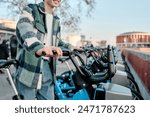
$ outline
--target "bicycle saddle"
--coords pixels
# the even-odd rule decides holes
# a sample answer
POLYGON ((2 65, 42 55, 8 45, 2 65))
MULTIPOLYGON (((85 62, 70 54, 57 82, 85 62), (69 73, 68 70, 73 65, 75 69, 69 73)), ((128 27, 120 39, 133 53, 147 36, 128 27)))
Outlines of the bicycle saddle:
POLYGON ((0 68, 6 68, 13 64, 17 64, 18 63, 17 60, 13 59, 11 60, 0 60, 0 68))
POLYGON ((102 82, 106 82, 104 81, 108 80, 109 76, 108 74, 108 70, 102 71, 104 72, 100 72, 93 74, 89 69, 88 71, 85 67, 81 66, 80 67, 81 70, 84 74, 83 79, 89 83, 90 84, 96 84, 102 82))

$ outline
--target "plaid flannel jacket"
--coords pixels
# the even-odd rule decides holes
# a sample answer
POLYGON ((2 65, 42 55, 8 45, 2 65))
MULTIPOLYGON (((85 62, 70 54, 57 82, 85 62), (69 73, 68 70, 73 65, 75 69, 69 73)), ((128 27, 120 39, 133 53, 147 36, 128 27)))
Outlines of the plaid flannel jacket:
MULTIPOLYGON (((15 76, 20 82, 29 87, 36 88, 38 80, 41 70, 40 66, 41 62, 41 57, 37 57, 35 54, 36 51, 44 47, 43 42, 44 37, 46 33, 45 18, 44 9, 44 5, 42 1, 41 3, 37 4, 30 4, 24 8, 23 12, 20 17, 16 27, 16 33, 19 44, 17 52, 17 59, 19 62, 19 66, 18 64, 15 76)), ((59 18, 55 16, 54 15, 53 22, 53 37, 54 35, 57 39, 58 38, 57 33, 59 32, 59 18)), ((67 45, 62 41, 59 39, 56 40, 55 46, 59 45, 65 45, 66 47, 69 45, 67 45)))

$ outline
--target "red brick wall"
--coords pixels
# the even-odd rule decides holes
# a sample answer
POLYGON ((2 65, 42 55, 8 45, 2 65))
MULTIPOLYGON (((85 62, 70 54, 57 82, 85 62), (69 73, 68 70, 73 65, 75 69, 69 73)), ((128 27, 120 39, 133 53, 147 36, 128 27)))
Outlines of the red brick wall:
MULTIPOLYGON (((137 52, 133 51, 124 50, 123 53, 126 57, 129 62, 132 66, 133 68, 136 72, 143 82, 143 83, 150 93, 150 62, 149 60, 145 60, 141 57, 139 56, 139 51, 137 56, 137 54, 134 54, 137 52)), ((142 52, 141 53, 142 55, 142 52)), ((149 56, 150 58, 150 55, 149 56)))

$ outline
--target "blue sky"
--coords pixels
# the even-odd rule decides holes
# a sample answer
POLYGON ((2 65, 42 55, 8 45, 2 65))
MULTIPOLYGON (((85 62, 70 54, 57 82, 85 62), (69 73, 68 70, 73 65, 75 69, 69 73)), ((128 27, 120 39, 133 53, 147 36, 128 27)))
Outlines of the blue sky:
POLYGON ((115 37, 120 34, 126 32, 135 31, 150 32, 150 0, 98 0, 95 11, 94 10, 92 18, 89 19, 89 18, 83 21, 81 26, 82 28, 82 33, 87 35, 87 38, 105 39, 109 41, 109 43, 114 43, 115 41, 115 37))
MULTIPOLYGON (((80 34, 85 34, 87 38, 88 39, 92 38, 93 39, 98 39, 102 40, 105 39, 109 41, 109 43, 114 43, 115 41, 115 37, 120 34, 125 32, 136 31, 146 32, 150 32, 150 0, 97 0, 96 8, 95 9, 92 14, 92 18, 89 18, 83 17, 80 28, 82 29, 80 32, 80 34)), ((7 11, 5 7, 6 6, 1 6, 0 9, 0 17, 2 18, 6 18, 7 16, 7 11), (1 12, 4 11, 6 12, 1 12)))

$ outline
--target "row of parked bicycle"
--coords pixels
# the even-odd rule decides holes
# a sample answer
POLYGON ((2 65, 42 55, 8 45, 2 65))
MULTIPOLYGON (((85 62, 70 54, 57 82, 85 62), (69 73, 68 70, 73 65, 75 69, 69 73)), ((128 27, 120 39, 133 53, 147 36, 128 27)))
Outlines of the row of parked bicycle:
MULTIPOLYGON (((63 49, 63 57, 59 58, 59 59, 62 63, 66 63, 68 70, 65 71, 61 74, 56 76, 55 80, 55 94, 56 100, 143 100, 143 98, 140 94, 140 92, 137 84, 134 79, 133 75, 131 73, 129 68, 124 59, 124 56, 121 56, 119 49, 116 48, 112 46, 108 45, 108 47, 106 48, 97 48, 91 47, 71 50, 63 49), (71 68, 71 66, 75 66, 75 69, 71 68), (67 61, 71 61, 71 63, 69 62, 67 61)), ((4 61, 0 63, 0 68, 4 68, 6 69, 9 76, 9 79, 15 93, 16 94, 15 99, 19 99, 19 95, 17 91, 14 83, 10 73, 9 66, 16 63, 16 60, 9 60, 4 62, 4 61)))

